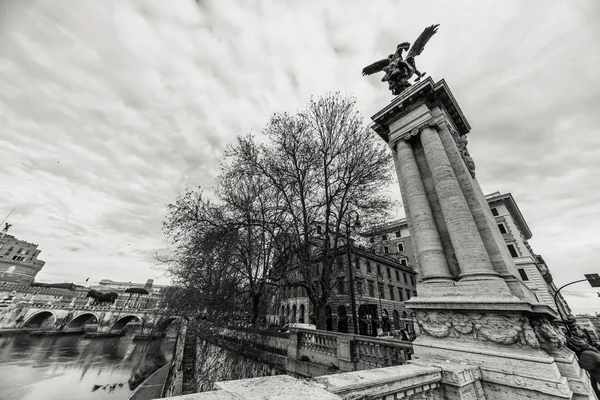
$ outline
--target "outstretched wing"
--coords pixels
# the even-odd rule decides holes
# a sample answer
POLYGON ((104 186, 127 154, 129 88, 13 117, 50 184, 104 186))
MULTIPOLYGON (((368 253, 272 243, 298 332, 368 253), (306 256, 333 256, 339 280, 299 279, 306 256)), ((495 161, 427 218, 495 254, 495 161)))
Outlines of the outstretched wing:
POLYGON ((435 24, 425 28, 424 30, 416 40, 413 44, 408 53, 406 58, 417 56, 421 54, 426 44, 430 39, 437 31, 439 24, 435 24))
POLYGON ((385 67, 390 64, 390 60, 389 58, 385 58, 385 59, 380 60, 368 66, 363 69, 362 74, 363 76, 368 75, 369 75, 382 71, 384 67, 385 67))

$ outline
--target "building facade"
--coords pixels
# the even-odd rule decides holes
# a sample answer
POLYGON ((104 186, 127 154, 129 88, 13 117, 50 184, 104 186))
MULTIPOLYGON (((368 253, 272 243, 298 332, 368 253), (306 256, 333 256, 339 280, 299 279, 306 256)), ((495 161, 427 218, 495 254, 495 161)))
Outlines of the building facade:
MULTIPOLYGON (((352 281, 354 285, 355 306, 358 318, 357 326, 360 334, 374 336, 383 332, 398 331, 405 331, 408 335, 412 335, 413 329, 410 311, 406 309, 403 302, 416 295, 416 272, 409 266, 408 257, 397 254, 377 254, 376 249, 359 246, 350 246, 350 267, 347 250, 342 249, 336 261, 336 280, 326 308, 326 330, 347 333, 355 333, 353 315, 351 287, 352 281), (353 268, 351 281, 349 268, 353 268)), ((276 293, 271 312, 268 318, 271 323, 282 325, 288 323, 315 323, 315 310, 304 289, 300 287, 283 287, 276 293)))
POLYGON ((0 233, 0 281, 23 283, 33 282, 36 276, 43 267, 45 262, 37 258, 41 252, 36 244, 20 240, 5 231, 0 233))
POLYGON ((588 315, 576 315, 575 318, 576 322, 579 327, 590 340, 594 343, 600 343, 600 319, 598 316, 588 315))

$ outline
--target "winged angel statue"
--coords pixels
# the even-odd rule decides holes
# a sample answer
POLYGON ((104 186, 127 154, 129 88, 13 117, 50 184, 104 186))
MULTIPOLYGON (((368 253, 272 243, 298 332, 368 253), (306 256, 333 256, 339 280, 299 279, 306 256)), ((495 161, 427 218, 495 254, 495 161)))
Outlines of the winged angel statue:
POLYGON ((426 44, 437 31, 439 24, 426 27, 411 47, 409 42, 404 42, 398 45, 395 53, 390 55, 386 58, 376 62, 364 68, 361 75, 370 75, 382 71, 386 73, 381 81, 388 83, 393 95, 398 95, 411 85, 408 81, 413 75, 417 75, 416 83, 427 73, 418 71, 415 62, 415 57, 421 54, 426 44), (405 49, 408 52, 404 60, 402 54, 405 49))

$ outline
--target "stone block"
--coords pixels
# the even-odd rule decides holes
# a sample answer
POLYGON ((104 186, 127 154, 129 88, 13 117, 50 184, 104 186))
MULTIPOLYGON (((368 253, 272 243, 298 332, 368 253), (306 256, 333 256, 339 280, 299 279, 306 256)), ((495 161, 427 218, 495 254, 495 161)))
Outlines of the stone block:
MULTIPOLYGON (((296 379, 285 375, 223 382, 216 383, 215 386, 221 391, 236 395, 235 399, 262 400, 293 400, 302 399, 325 400, 340 400, 340 397, 324 389, 323 386, 313 382, 296 379)), ((220 399, 218 396, 213 399, 220 399)), ((222 399, 228 399, 226 396, 222 399)))
POLYGON ((322 385, 325 389, 346 399, 350 398, 357 399, 361 398, 370 399, 393 398, 404 398, 414 394, 436 389, 440 384, 442 377, 440 368, 431 366, 409 364, 400 366, 390 367, 323 376, 312 380, 322 385))

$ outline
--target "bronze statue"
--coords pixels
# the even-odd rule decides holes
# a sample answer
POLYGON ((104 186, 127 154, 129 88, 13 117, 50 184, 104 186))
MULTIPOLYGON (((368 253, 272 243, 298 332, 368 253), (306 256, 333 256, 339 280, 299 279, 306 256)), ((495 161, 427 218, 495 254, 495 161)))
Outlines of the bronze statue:
POLYGON ((361 75, 370 75, 382 71, 386 73, 381 81, 388 83, 393 95, 398 95, 411 85, 408 81, 413 75, 417 75, 415 82, 419 81, 426 73, 422 73, 417 69, 414 58, 422 53, 425 45, 437 31, 438 24, 426 27, 411 47, 409 42, 404 42, 398 45, 395 53, 390 55, 386 58, 376 62, 364 68, 361 75), (404 60, 401 54, 404 50, 408 52, 404 60))

